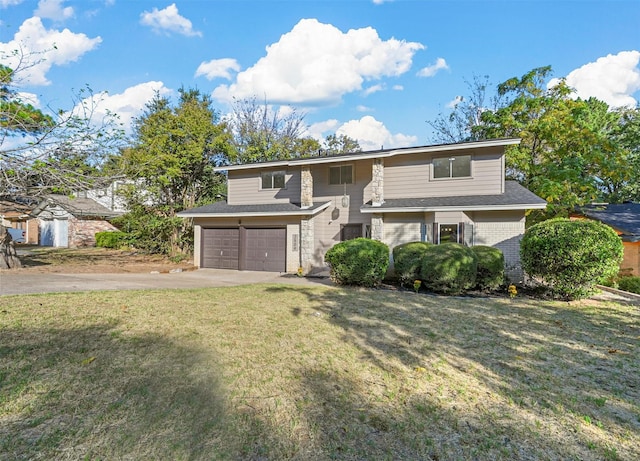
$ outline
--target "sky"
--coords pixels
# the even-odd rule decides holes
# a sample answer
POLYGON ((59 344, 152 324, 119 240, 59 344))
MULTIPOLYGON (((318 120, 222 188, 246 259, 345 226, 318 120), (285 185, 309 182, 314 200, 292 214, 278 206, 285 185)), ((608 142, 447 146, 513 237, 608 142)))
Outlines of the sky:
POLYGON ((565 78, 578 97, 597 97, 613 107, 637 105, 640 100, 640 1, 521 0, 342 0, 0 0, 0 56, 2 64, 15 68, 19 56, 32 61, 15 83, 24 97, 42 110, 72 110, 80 90, 89 87, 100 100, 99 111, 117 113, 129 133, 133 118, 140 116, 156 92, 176 102, 180 87, 208 93, 221 116, 230 113, 232 100, 256 97, 285 114, 292 107, 305 115, 306 134, 320 140, 330 134, 344 134, 358 140, 364 150, 433 144, 434 137, 428 121, 449 112, 458 97, 469 95, 468 81, 485 76, 494 85, 538 67, 551 65, 554 78, 565 78))

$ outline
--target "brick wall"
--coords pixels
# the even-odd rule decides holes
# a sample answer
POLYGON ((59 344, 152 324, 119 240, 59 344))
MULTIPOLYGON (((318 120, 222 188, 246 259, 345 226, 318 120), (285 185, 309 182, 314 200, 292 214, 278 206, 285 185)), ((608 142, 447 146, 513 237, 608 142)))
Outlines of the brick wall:
POLYGON ((525 224, 522 220, 521 222, 479 222, 475 224, 475 245, 481 245, 492 246, 500 249, 504 253, 506 271, 507 275, 511 281, 518 282, 522 281, 523 277, 523 273, 520 258, 520 242, 525 230, 525 224))

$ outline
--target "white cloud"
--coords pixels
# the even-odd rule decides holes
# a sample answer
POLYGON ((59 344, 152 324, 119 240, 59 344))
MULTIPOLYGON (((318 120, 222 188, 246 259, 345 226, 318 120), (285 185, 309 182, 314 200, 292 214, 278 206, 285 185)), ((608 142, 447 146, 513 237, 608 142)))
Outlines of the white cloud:
POLYGON ((420 77, 431 77, 441 70, 448 70, 449 68, 444 58, 437 58, 436 63, 430 66, 428 66, 418 71, 417 75, 420 77))
POLYGON ((364 90, 364 95, 367 96, 374 93, 379 92, 384 90, 385 86, 382 84, 377 84, 369 87, 364 90))
MULTIPOLYGON (((94 120, 100 120, 109 112, 118 115, 123 127, 127 133, 131 133, 133 120, 142 114, 145 109, 148 102, 151 101, 157 92, 162 96, 170 94, 171 90, 165 87, 162 81, 150 81, 128 88, 122 93, 111 95, 105 92, 98 93, 92 96, 96 106, 95 112, 93 115, 94 120)), ((86 99, 73 109, 77 111, 81 104, 87 104, 86 99)))
POLYGON ((29 104, 36 108, 41 108, 41 104, 39 99, 37 95, 33 93, 27 92, 18 92, 18 98, 22 103, 29 104))
POLYGON ((51 19, 55 21, 62 21, 74 16, 74 9, 71 7, 63 7, 62 3, 65 0, 40 0, 34 15, 42 18, 51 19))
POLYGON ((8 8, 6 7, 17 5, 23 2, 25 0, 0 0, 0 8, 8 8))
MULTIPOLYGON (((611 107, 634 106, 638 103, 633 96, 640 88, 640 51, 633 50, 620 52, 616 55, 609 54, 570 72, 566 78, 567 85, 575 89, 575 96, 584 99, 594 97, 608 103, 611 107)), ((555 86, 560 80, 553 79, 548 84, 549 88, 555 86)))
POLYGON ((381 149, 381 147, 388 148, 407 147, 416 144, 418 137, 407 135, 401 133, 393 134, 385 127, 383 123, 368 115, 358 120, 352 120, 340 125, 339 120, 331 119, 326 121, 315 123, 308 127, 306 134, 320 141, 324 140, 326 136, 330 134, 345 135, 357 140, 360 146, 364 151, 381 149))
POLYGON ((456 106, 462 102, 464 98, 461 96, 456 96, 455 98, 448 103, 446 105, 447 108, 451 109, 455 109, 456 106))
POLYGON ((373 110, 372 108, 362 105, 359 105, 355 107, 358 112, 372 112, 373 110))
POLYGON ((402 91, 404 90, 404 86, 402 85, 395 85, 391 88, 395 91, 402 91))
POLYGON ((43 25, 39 17, 33 17, 23 22, 11 41, 4 43, 0 43, 0 53, 4 64, 15 69, 21 60, 25 70, 21 75, 22 80, 16 84, 46 85, 50 84, 46 75, 53 65, 61 66, 76 61, 86 53, 97 47, 102 41, 101 37, 90 38, 81 33, 73 33, 68 28, 61 31, 53 29, 47 30, 43 25), (31 60, 31 62, 24 62, 24 59, 31 60))
POLYGON ((228 80, 232 79, 231 71, 232 71, 237 73, 240 69, 240 65, 235 59, 227 58, 216 59, 206 62, 202 62, 196 71, 195 77, 203 76, 209 80, 212 80, 216 78, 224 78, 228 80))
POLYGON ((373 28, 352 29, 344 33, 332 25, 321 23, 315 19, 302 19, 291 31, 281 36, 280 40, 266 48, 266 54, 253 66, 238 74, 235 82, 230 85, 221 85, 212 92, 215 99, 229 102, 233 97, 242 98, 265 95, 273 103, 316 105, 338 103, 344 94, 361 90, 365 81, 400 75, 410 70, 414 53, 424 48, 423 44, 390 38, 384 42, 373 28))
POLYGON ((141 14, 140 22, 144 25, 149 26, 157 33, 169 33, 173 32, 187 36, 202 36, 201 32, 194 30, 191 21, 180 15, 175 3, 173 3, 161 11, 154 7, 151 12, 145 11, 141 14))

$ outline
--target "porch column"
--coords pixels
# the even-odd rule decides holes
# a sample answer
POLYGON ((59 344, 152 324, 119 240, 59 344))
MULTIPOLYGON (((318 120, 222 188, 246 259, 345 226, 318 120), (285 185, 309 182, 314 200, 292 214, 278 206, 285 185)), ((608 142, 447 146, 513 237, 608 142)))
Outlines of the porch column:
POLYGON ((300 226, 300 263, 304 274, 307 274, 311 269, 313 265, 314 245, 314 217, 306 217, 301 219, 300 226))
POLYGON ((384 237, 383 220, 383 214, 373 214, 371 218, 371 239, 377 240, 382 242, 384 237))

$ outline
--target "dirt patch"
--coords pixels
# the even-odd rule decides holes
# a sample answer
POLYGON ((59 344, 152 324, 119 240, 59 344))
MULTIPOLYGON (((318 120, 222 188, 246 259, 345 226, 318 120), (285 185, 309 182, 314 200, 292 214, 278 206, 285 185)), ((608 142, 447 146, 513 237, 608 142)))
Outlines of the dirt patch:
POLYGON ((19 257, 23 265, 22 269, 15 269, 11 271, 20 271, 34 273, 132 273, 167 272, 179 270, 186 271, 195 269, 191 260, 176 262, 161 255, 155 255, 133 250, 119 250, 100 248, 80 248, 76 249, 62 248, 53 248, 30 246, 18 246, 17 249, 19 257))

